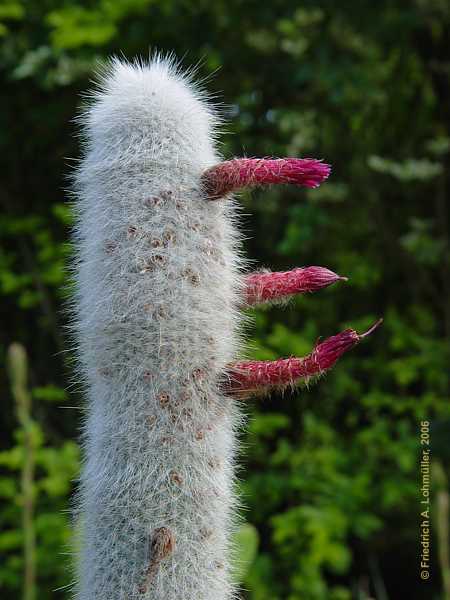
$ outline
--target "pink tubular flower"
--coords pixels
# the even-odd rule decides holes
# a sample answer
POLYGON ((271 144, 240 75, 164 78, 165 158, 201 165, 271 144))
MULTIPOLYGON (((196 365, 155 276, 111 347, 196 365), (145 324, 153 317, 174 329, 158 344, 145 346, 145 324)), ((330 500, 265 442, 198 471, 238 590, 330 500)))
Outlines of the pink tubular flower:
MULTIPOLYGON (((228 379, 224 386, 224 390, 227 394, 243 397, 267 391, 274 387, 286 387, 327 371, 335 364, 339 357, 354 346, 363 338, 371 333, 381 323, 382 318, 362 336, 350 328, 316 345, 311 354, 303 358, 294 357, 272 361, 244 361, 229 366, 228 379)), ((319 160, 310 158, 285 158, 281 159, 269 158, 237 158, 217 164, 204 172, 201 179, 206 200, 217 200, 235 191, 245 187, 279 184, 291 184, 313 188, 317 187, 330 175, 331 167, 319 160)), ((348 280, 325 268, 314 266, 284 272, 257 272, 246 275, 243 302, 248 306, 285 299, 294 294, 316 291, 330 285, 339 280, 348 280)))
POLYGON ((346 281, 348 279, 340 276, 328 269, 316 266, 302 268, 297 268, 293 270, 285 272, 257 272, 247 275, 245 282, 246 287, 245 292, 247 305, 252 305, 281 299, 299 293, 314 292, 326 287, 340 280, 346 281))
POLYGON ((204 173, 202 178, 207 197, 211 200, 216 200, 232 192, 244 187, 275 184, 292 184, 314 188, 319 186, 329 175, 331 167, 319 160, 307 158, 303 159, 294 158, 272 159, 259 159, 239 158, 220 163, 210 168, 204 173))
POLYGON ((364 338, 371 334, 381 323, 383 319, 379 319, 366 333, 358 334, 354 329, 348 329, 319 343, 309 355, 303 358, 294 357, 272 361, 245 361, 230 366, 229 373, 229 379, 225 387, 228 393, 235 396, 243 397, 258 393, 264 393, 275 387, 285 387, 294 385, 313 376, 321 374, 331 368, 343 354, 352 348, 364 338))

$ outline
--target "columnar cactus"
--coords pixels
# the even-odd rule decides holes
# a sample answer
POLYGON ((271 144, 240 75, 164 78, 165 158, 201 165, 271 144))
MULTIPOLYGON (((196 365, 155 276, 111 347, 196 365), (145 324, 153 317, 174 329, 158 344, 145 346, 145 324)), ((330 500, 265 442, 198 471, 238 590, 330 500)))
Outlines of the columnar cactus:
POLYGON ((273 363, 238 362, 240 310, 251 304, 276 301, 297 293, 317 290, 341 279, 327 268, 311 267, 286 273, 261 272, 245 276, 235 227, 236 209, 231 193, 242 186, 287 183, 315 187, 328 176, 329 166, 312 159, 237 159, 221 163, 214 143, 218 122, 217 113, 189 76, 182 75, 171 62, 157 58, 149 64, 112 61, 82 118, 86 150, 75 176, 77 221, 76 316, 77 348, 88 400, 84 431, 85 462, 80 485, 79 506, 82 535, 75 594, 76 600, 229 600, 237 595, 230 576, 230 540, 237 501, 232 487, 236 429, 242 424, 237 398, 292 384, 330 368, 341 354, 362 338, 350 329, 318 345, 307 359, 287 359, 273 363))

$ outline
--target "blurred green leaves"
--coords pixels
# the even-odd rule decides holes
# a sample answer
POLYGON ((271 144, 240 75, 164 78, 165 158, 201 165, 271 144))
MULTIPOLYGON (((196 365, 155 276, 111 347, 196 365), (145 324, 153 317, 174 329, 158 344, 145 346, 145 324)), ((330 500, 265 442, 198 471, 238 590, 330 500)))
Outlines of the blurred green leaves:
POLYGON ((433 162, 427 159, 408 159, 402 162, 394 161, 374 155, 368 158, 368 166, 378 173, 385 173, 405 182, 418 180, 421 181, 432 179, 443 172, 443 167, 441 163, 433 162))
POLYGON ((412 217, 409 221, 410 231, 401 237, 401 245, 420 263, 424 265, 434 266, 438 266, 440 261, 444 259, 444 255, 447 245, 445 240, 433 235, 434 224, 430 221, 426 221, 418 218, 412 217))
POLYGON ((235 551, 233 578, 238 584, 242 584, 245 580, 248 572, 256 556, 259 542, 259 536, 255 527, 249 523, 242 523, 235 533, 233 543, 235 551))
POLYGON ((8 22, 12 21, 16 21, 22 19, 24 15, 24 8, 21 2, 11 0, 11 1, 6 0, 0 4, 0 37, 6 35, 8 31, 8 22))
MULTIPOLYGON (((35 527, 37 542, 36 555, 38 582, 52 581, 52 587, 65 584, 70 566, 70 560, 55 559, 67 550, 72 538, 69 515, 67 513, 67 501, 73 489, 73 482, 79 472, 79 449, 76 443, 69 440, 58 446, 49 446, 42 429, 35 422, 32 432, 37 473, 33 486, 33 494, 35 506, 35 527)), ((22 556, 23 532, 21 528, 21 516, 23 501, 18 484, 17 475, 23 465, 24 457, 23 434, 18 429, 15 434, 16 442, 11 448, 0 452, 0 498, 3 508, 0 514, 1 531, 0 536, 0 549, 4 557, 0 566, 0 589, 3 594, 7 594, 9 589, 20 589, 23 581, 23 561, 22 556)), ((38 598, 51 598, 51 590, 45 585, 40 585, 38 598)))
POLYGON ((52 29, 50 36, 51 41, 56 49, 74 49, 84 46, 90 46, 94 47, 104 45, 112 39, 118 32, 118 24, 121 19, 140 12, 149 6, 154 0, 107 0, 100 0, 95 8, 89 8, 82 6, 75 2, 48 13, 46 20, 52 29))

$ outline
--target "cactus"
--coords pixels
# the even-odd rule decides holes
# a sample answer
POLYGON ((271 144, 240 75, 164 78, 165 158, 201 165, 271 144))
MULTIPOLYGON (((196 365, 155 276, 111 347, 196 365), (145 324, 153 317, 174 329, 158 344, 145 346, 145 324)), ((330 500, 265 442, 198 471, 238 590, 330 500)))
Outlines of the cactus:
POLYGON ((286 273, 263 272, 245 275, 236 226, 236 204, 231 193, 241 187, 285 183, 315 187, 328 176, 329 166, 314 159, 236 159, 221 163, 214 144, 220 120, 216 111, 189 75, 183 75, 171 61, 156 57, 148 64, 112 60, 81 117, 86 150, 74 177, 77 245, 75 315, 74 323, 81 376, 87 389, 87 408, 83 438, 86 457, 80 485, 78 509, 82 523, 81 547, 75 593, 76 600, 229 600, 238 594, 232 581, 230 537, 236 522, 237 497, 233 489, 236 432, 242 423, 238 398, 294 383, 331 367, 339 356, 362 338, 350 329, 322 344, 301 365, 283 364, 238 363, 242 306, 281 300, 293 294, 317 290, 341 278, 327 269, 315 266, 286 273))

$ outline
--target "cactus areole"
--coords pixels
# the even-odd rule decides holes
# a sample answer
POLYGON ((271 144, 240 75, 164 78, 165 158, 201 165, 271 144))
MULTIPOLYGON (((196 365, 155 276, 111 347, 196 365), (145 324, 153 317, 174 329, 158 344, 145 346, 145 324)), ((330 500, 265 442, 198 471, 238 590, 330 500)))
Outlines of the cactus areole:
POLYGON ((75 324, 80 370, 86 388, 87 404, 83 435, 85 457, 77 505, 81 534, 74 598, 80 600, 228 600, 238 597, 231 575, 231 534, 235 525, 234 461, 237 429, 242 423, 238 403, 249 396, 292 385, 329 369, 345 351, 357 344, 363 336, 350 329, 319 343, 305 359, 289 357, 272 362, 239 361, 241 308, 327 287, 342 278, 326 268, 313 266, 280 273, 261 272, 246 274, 236 227, 236 202, 231 193, 243 187, 282 184, 316 187, 329 176, 329 166, 315 159, 235 159, 221 162, 215 143, 219 120, 215 110, 190 76, 182 75, 172 62, 157 57, 148 64, 112 60, 81 117, 86 152, 75 172, 76 241, 76 275, 75 324))

